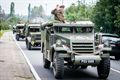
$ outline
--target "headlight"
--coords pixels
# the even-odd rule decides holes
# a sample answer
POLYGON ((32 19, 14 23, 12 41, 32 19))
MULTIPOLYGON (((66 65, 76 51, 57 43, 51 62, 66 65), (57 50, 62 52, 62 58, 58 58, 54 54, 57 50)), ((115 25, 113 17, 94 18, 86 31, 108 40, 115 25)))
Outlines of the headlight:
POLYGON ((31 41, 31 37, 27 37, 29 42, 31 41))
POLYGON ((56 43, 58 45, 62 45, 62 41, 61 40, 57 40, 56 43))
POLYGON ((99 47, 97 48, 102 49, 104 46, 104 44, 101 44, 97 46, 99 47))
POLYGON ((104 44, 105 47, 109 47, 110 46, 109 41, 105 41, 104 44))
POLYGON ((63 45, 63 48, 67 50, 71 49, 68 47, 69 46, 63 45))

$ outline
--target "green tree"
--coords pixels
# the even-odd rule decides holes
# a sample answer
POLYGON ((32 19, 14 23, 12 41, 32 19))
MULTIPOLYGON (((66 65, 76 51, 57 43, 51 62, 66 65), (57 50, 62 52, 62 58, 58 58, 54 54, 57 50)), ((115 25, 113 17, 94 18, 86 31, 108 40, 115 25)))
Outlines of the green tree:
POLYGON ((15 15, 15 11, 14 6, 15 6, 14 2, 11 2, 10 9, 10 16, 14 16, 15 15))
POLYGON ((100 30, 100 27, 104 27, 103 28, 102 32, 117 33, 119 33, 120 32, 119 28, 120 29, 119 25, 120 27, 120 15, 119 17, 120 11, 120 5, 119 7, 120 1, 118 0, 101 0, 98 2, 97 3, 94 9, 93 13, 92 18, 91 18, 96 25, 98 30, 100 30))
POLYGON ((9 29, 9 25, 7 21, 3 20, 0 20, 0 31, 3 30, 8 30, 9 29))
POLYGON ((28 21, 31 15, 31 4, 29 4, 28 9, 28 21))
POLYGON ((32 18, 37 17, 43 17, 44 13, 44 10, 41 4, 39 7, 35 6, 32 8, 31 13, 31 17, 34 17, 32 18))
POLYGON ((92 14, 93 6, 87 6, 83 4, 80 4, 80 2, 77 6, 74 4, 73 4, 65 10, 65 18, 69 21, 73 21, 86 20, 90 20, 90 18, 92 14))

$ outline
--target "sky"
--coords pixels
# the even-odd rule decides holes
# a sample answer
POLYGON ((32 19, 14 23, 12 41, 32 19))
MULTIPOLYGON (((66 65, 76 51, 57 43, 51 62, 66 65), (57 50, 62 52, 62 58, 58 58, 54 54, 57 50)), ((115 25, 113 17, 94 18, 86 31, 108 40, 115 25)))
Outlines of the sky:
MULTIPOLYGON (((51 10, 53 10, 57 4, 61 5, 62 3, 62 1, 63 1, 63 5, 64 3, 65 7, 69 7, 72 3, 77 3, 78 0, 6 0, 0 0, 0 5, 3 7, 1 8, 5 10, 5 13, 10 13, 10 6, 11 2, 14 2, 15 4, 15 14, 23 15, 27 15, 28 13, 28 6, 30 2, 31 6, 32 7, 42 5, 44 8, 46 14, 49 15, 51 14, 51 10)), ((94 2, 93 3, 97 0, 85 0, 87 4, 94 2)), ((83 1, 83 0, 79 0, 80 1, 84 2, 83 1)))

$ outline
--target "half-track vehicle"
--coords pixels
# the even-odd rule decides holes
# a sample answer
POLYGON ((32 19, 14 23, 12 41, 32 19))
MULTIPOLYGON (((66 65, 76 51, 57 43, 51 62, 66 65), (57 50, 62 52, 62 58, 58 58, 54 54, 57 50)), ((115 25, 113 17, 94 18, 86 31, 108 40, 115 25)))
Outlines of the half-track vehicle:
POLYGON ((14 30, 16 33, 16 40, 19 41, 20 39, 21 37, 22 39, 25 38, 24 32, 25 24, 17 24, 14 30))
POLYGON ((96 43, 94 31, 94 25, 92 22, 88 21, 82 21, 78 23, 47 23, 42 25, 41 30, 41 42, 42 50, 41 48, 43 55, 43 62, 44 68, 49 68, 51 63, 52 63, 53 71, 55 78, 60 79, 58 78, 63 78, 65 66, 66 66, 71 69, 71 68, 76 69, 78 68, 85 69, 89 66, 97 67, 98 74, 100 78, 106 79, 108 77, 110 69, 110 59, 108 51, 112 50, 111 49, 109 46, 105 46, 104 48, 104 44, 102 45, 96 45, 96 43))
POLYGON ((40 24, 36 23, 28 23, 30 24, 26 24, 25 35, 25 40, 27 49, 30 50, 33 48, 31 47, 40 47, 41 45, 41 34, 40 30, 41 32, 40 28, 40 24))

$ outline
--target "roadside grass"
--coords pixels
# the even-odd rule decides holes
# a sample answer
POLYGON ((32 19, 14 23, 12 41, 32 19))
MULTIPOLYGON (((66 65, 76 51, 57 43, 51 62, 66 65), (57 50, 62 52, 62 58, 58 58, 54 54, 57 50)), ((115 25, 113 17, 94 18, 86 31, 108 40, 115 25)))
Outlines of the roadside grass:
POLYGON ((0 32, 0 39, 4 33, 4 31, 2 29, 0 32))
POLYGON ((10 30, 0 30, 0 39, 4 33, 5 32, 12 31, 10 30))

